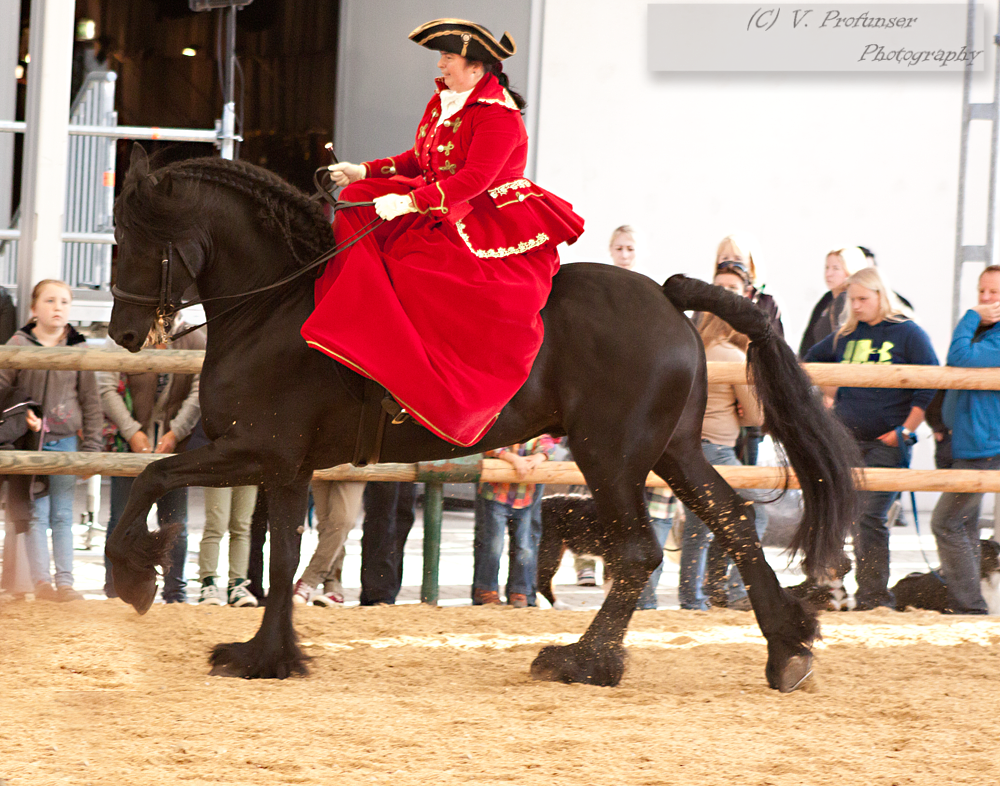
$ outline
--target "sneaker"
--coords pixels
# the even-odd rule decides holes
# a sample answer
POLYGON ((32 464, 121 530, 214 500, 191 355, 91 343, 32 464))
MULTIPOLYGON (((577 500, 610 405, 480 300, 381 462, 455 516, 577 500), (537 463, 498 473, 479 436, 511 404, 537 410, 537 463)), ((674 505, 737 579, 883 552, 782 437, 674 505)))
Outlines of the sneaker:
POLYGON ((473 605, 495 605, 500 604, 499 595, 497 591, 487 591, 476 588, 473 592, 473 605))
POLYGON ((47 582, 38 582, 35 587, 34 596, 36 600, 59 601, 60 599, 58 592, 47 582))
POLYGON ((79 592, 75 590, 72 586, 66 585, 61 585, 56 590, 57 600, 60 602, 67 602, 79 600, 84 600, 84 596, 79 592))
POLYGON ((311 598, 311 603, 316 606, 327 607, 343 606, 344 601, 344 596, 334 591, 323 593, 316 591, 311 598))
POLYGON ((596 571, 586 568, 581 570, 577 571, 577 586, 595 587, 597 585, 596 580, 596 571))
POLYGON ((889 529, 895 526, 906 526, 906 521, 902 516, 903 508, 902 503, 898 498, 891 505, 887 513, 887 520, 886 525, 889 529))
POLYGON ((255 607, 259 604, 256 598, 248 589, 249 581, 244 579, 231 582, 228 593, 228 602, 230 606, 237 607, 255 607))
POLYGON ((527 596, 525 594, 515 593, 511 593, 508 597, 508 604, 514 608, 527 608, 528 606, 527 596))
POLYGON ((293 604, 300 605, 304 605, 308 604, 316 593, 316 589, 300 579, 296 583, 294 587, 293 599, 293 604))
POLYGON ((198 605, 211 606, 222 606, 226 604, 225 594, 221 587, 215 586, 214 581, 210 583, 203 583, 200 594, 198 605))

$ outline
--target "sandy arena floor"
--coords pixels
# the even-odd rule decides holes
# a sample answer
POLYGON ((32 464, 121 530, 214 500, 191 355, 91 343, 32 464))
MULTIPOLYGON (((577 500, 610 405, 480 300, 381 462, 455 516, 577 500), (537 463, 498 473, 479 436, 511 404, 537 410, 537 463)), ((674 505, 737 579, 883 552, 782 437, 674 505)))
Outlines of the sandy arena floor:
POLYGON ((799 786, 805 784, 885 786, 1000 783, 996 678, 1000 665, 1000 620, 881 611, 824 616, 825 639, 817 648, 817 674, 808 690, 784 696, 765 688, 765 647, 751 613, 658 611, 637 613, 629 633, 630 665, 621 686, 613 689, 531 682, 528 666, 542 644, 573 641, 591 620, 591 613, 528 609, 408 606, 297 611, 297 627, 313 660, 311 676, 278 683, 208 677, 207 654, 214 643, 248 638, 258 627, 261 611, 155 605, 144 618, 116 600, 64 604, 14 602, 0 606, 0 782, 6 786, 192 784, 498 784, 799 786))

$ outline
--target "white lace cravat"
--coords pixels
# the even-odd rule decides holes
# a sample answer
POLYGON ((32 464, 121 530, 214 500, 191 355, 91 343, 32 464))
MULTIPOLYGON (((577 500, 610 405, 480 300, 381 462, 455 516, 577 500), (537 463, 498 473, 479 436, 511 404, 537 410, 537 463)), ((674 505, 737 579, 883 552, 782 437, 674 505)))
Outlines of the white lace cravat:
POLYGON ((449 89, 444 89, 440 94, 442 110, 436 125, 441 125, 443 121, 449 118, 458 112, 463 106, 472 91, 472 89, 459 93, 449 89))

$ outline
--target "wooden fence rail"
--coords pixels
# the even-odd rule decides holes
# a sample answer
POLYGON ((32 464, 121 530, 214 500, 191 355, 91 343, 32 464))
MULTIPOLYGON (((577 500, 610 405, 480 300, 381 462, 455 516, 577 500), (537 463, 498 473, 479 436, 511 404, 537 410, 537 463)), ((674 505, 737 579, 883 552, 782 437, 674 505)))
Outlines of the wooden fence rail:
MULTIPOLYGON (((150 463, 165 457, 151 454, 14 451, 0 451, 0 474, 79 475, 136 476, 150 463)), ((1000 472, 985 470, 917 470, 871 468, 855 470, 857 488, 881 491, 940 491, 1000 493, 1000 472)), ((361 468, 346 465, 315 471, 314 477, 321 480, 363 481, 415 481, 422 478, 422 465, 386 463, 361 468)), ((785 487, 786 473, 781 468, 717 466, 717 470, 733 488, 779 489, 785 487)), ((509 463, 496 459, 484 459, 479 467, 465 467, 449 475, 447 468, 435 468, 436 480, 442 482, 468 482, 470 478, 487 482, 520 482, 509 463)), ((585 484, 583 476, 574 462, 545 462, 526 478, 526 482, 555 484, 585 484)), ((652 487, 665 487, 667 483, 651 472, 646 485, 652 487)), ((789 472, 787 478, 789 488, 799 488, 794 473, 789 472)))
MULTIPOLYGON (((0 368, 117 371, 132 373, 154 371, 164 373, 199 373, 206 353, 193 350, 148 350, 134 354, 119 350, 65 348, 17 347, 2 345, 0 349, 0 368)), ((877 364, 804 364, 804 368, 816 385, 864 387, 901 388, 934 388, 988 390, 1000 390, 1000 368, 979 369, 932 366, 877 364)), ((747 380, 744 364, 708 362, 708 381, 714 384, 742 384, 747 380)))
MULTIPOLYGON (((317 471, 315 478, 331 480, 425 480, 422 602, 437 603, 442 509, 442 483, 449 480, 507 482, 518 481, 509 463, 488 459, 476 464, 467 460, 463 463, 385 464, 359 468, 348 465, 317 471)), ((169 350, 144 351, 134 354, 116 350, 0 346, 0 368, 179 373, 200 373, 205 352, 169 350)), ((808 364, 803 366, 816 385, 891 388, 934 388, 1000 390, 1000 369, 981 369, 871 364, 808 364)), ((0 451, 0 474, 138 475, 150 462, 164 457, 149 454, 0 451)), ((923 490, 927 491, 1000 492, 1000 472, 964 470, 857 469, 857 488, 886 491, 923 490)), ((716 467, 732 487, 769 489, 798 486, 794 475, 775 467, 716 467)), ((547 462, 532 472, 528 480, 541 483, 582 484, 585 480, 572 462, 547 462)), ((747 381, 744 364, 709 362, 708 381, 714 384, 738 384, 747 381)), ((646 485, 663 487, 666 483, 651 473, 646 485)))

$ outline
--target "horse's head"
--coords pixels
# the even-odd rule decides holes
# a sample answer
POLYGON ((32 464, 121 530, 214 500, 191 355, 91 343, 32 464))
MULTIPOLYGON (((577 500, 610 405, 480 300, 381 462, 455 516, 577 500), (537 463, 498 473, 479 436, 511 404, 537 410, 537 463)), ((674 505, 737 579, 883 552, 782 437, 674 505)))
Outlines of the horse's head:
POLYGON ((122 191, 115 204, 115 234, 118 250, 113 309, 108 333, 121 346, 133 352, 139 351, 143 346, 162 342, 169 331, 173 315, 172 306, 180 303, 184 292, 194 281, 204 264, 204 248, 198 229, 198 208, 191 185, 175 178, 168 167, 151 172, 148 157, 140 145, 135 144, 122 191))

